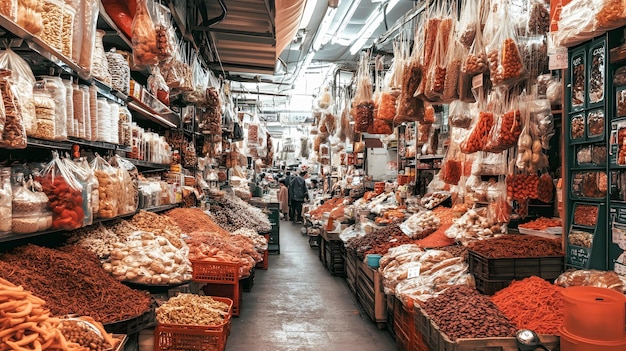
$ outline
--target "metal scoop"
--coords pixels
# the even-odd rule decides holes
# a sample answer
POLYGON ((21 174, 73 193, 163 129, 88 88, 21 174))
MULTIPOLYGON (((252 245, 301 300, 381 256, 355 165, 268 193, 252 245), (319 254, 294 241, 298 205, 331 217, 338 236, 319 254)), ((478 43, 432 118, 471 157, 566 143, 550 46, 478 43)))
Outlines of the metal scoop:
POLYGON ((519 330, 516 334, 516 338, 519 351, 534 351, 538 348, 542 349, 546 351, 552 351, 542 344, 538 336, 534 331, 530 330, 519 330))

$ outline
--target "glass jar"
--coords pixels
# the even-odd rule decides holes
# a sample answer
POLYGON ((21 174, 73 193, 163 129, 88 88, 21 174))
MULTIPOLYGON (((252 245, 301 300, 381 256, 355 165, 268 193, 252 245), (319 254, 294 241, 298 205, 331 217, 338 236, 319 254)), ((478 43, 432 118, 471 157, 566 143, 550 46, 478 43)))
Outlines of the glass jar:
POLYGON ((11 168, 7 167, 0 168, 0 235, 10 233, 12 229, 12 197, 11 174, 11 168))
POLYGON ((103 38, 106 33, 102 30, 97 30, 93 56, 92 63, 93 61, 92 72, 93 77, 110 86, 112 82, 112 78, 108 70, 108 62, 104 48, 103 42, 103 38))

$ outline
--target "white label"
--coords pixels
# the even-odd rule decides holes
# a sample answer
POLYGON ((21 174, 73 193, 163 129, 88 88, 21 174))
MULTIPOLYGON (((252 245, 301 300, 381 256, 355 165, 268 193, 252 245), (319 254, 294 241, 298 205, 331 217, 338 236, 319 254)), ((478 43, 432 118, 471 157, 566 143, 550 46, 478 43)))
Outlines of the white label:
POLYGON ((410 279, 418 277, 420 275, 421 265, 416 265, 418 266, 410 267, 408 270, 407 280, 408 279, 410 279))
POLYGON ((478 75, 477 75, 472 78, 472 88, 475 89, 479 88, 483 86, 483 75, 482 73, 478 75))
POLYGON ((563 52, 565 53, 559 53, 551 55, 549 55, 549 70, 567 69, 568 63, 568 56, 567 52, 563 52))

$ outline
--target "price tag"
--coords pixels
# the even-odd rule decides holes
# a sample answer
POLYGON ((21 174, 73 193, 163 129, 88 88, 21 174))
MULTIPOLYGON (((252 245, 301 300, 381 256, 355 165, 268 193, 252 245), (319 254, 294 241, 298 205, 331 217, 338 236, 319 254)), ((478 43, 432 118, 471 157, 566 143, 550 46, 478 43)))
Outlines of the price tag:
POLYGON ((420 275, 421 265, 417 265, 408 269, 408 272, 407 279, 410 279, 418 277, 420 275))
POLYGON ((566 52, 564 53, 558 53, 553 55, 549 55, 549 70, 567 69, 568 65, 568 53, 566 52))
POLYGON ((473 89, 477 89, 483 86, 483 75, 482 73, 478 75, 477 75, 472 78, 472 87, 473 89))

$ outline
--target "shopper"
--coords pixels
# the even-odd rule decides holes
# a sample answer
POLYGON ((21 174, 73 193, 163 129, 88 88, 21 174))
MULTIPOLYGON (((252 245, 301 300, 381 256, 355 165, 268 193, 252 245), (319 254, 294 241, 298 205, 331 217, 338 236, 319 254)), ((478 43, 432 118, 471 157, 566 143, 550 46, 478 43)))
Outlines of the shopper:
POLYGON ((289 209, 290 220, 296 223, 303 223, 302 210, 302 206, 304 202, 309 200, 309 196, 306 184, 304 177, 307 175, 307 171, 304 169, 302 169, 299 175, 294 177, 291 181, 288 191, 290 200, 289 209))
POLYGON ((279 190, 277 196, 279 202, 279 206, 280 212, 282 216, 282 219, 287 220, 289 215, 289 200, 288 189, 286 186, 286 179, 279 179, 279 190))
POLYGON ((293 178, 291 174, 291 171, 287 170, 285 174, 286 174, 285 179, 287 188, 289 188, 292 180, 293 178))

